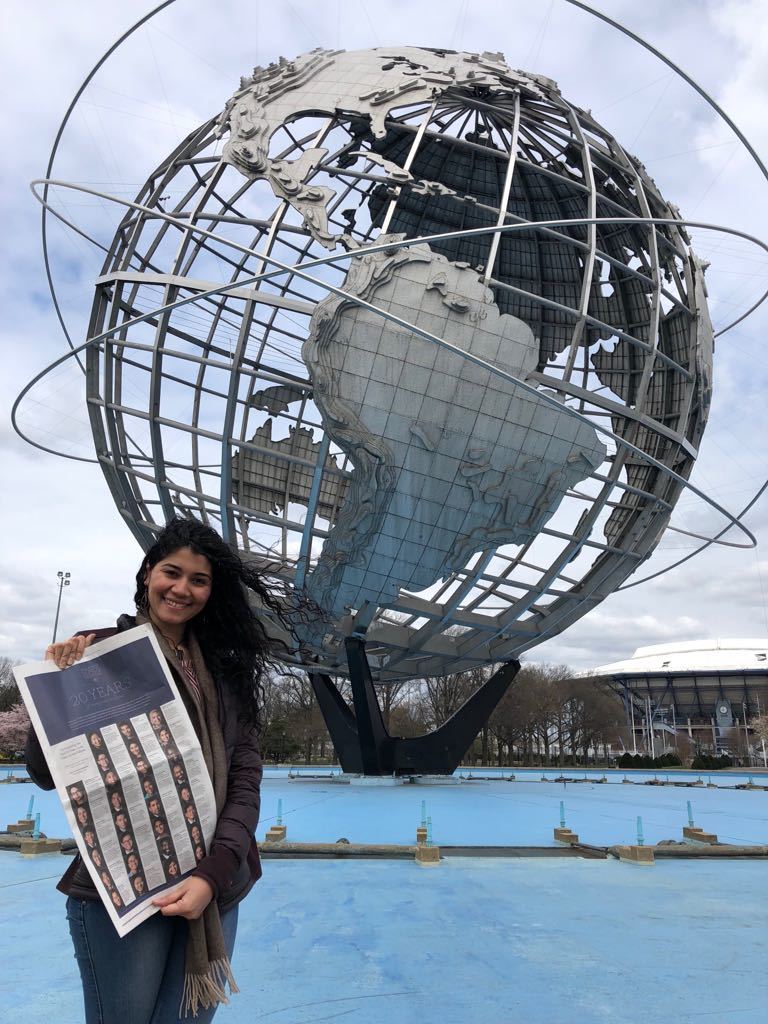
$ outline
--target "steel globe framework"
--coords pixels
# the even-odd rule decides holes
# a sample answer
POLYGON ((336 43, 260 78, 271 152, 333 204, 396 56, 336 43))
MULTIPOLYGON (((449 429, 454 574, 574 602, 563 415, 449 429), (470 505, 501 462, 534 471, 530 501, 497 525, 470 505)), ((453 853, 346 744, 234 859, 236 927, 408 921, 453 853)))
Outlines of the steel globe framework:
POLYGON ((98 457, 121 514, 145 548, 168 516, 199 516, 321 611, 304 631, 300 658, 329 673, 346 673, 343 637, 364 634, 371 667, 377 679, 413 678, 509 660, 566 628, 621 585, 655 549, 694 464, 709 410, 713 340, 702 272, 676 208, 665 201, 641 164, 586 112, 567 103, 552 80, 508 68, 503 57, 404 47, 354 52, 320 50, 252 72, 220 114, 197 129, 154 171, 119 226, 97 285, 88 337, 111 333, 87 351, 87 397, 98 457))

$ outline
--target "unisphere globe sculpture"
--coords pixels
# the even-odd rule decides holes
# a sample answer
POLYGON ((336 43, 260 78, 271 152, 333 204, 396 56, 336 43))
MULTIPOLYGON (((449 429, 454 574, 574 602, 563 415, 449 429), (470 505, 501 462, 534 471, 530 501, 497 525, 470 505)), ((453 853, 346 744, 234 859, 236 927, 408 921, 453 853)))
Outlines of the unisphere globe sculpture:
POLYGON ((676 209, 664 200, 644 169, 590 114, 569 104, 548 78, 509 69, 501 55, 403 47, 351 52, 321 50, 254 70, 218 116, 196 130, 154 171, 119 227, 97 285, 89 337, 111 329, 108 339, 88 349, 88 399, 98 456, 121 513, 145 547, 164 519, 176 514, 200 516, 317 610, 302 628, 300 659, 328 673, 346 672, 344 637, 364 634, 372 672, 380 681, 428 676, 511 659, 563 630, 621 585, 656 548, 694 463, 709 409, 713 339, 702 273, 676 209))

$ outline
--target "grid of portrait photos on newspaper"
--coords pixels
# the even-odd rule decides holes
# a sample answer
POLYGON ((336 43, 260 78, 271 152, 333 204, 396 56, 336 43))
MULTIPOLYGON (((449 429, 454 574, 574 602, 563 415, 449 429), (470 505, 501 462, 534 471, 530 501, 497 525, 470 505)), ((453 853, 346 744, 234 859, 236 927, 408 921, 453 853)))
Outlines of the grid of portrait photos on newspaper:
POLYGON ((188 851, 177 851, 179 829, 172 833, 168 819, 170 801, 177 801, 172 813, 177 821, 180 808, 195 863, 205 857, 205 843, 186 768, 162 709, 152 709, 143 719, 148 722, 164 756, 151 759, 147 754, 134 719, 88 733, 88 742, 106 792, 109 816, 94 811, 83 780, 68 785, 69 800, 89 857, 116 910, 120 913, 175 881, 190 867, 188 851), (139 793, 122 765, 119 771, 108 743, 116 740, 115 729, 127 752, 141 792, 141 804, 137 807, 135 797, 125 795, 128 784, 139 793), (122 898, 108 864, 114 864, 114 856, 105 855, 105 845, 115 852, 115 839, 130 884, 131 899, 122 898), (159 785, 158 774, 168 781, 159 785))

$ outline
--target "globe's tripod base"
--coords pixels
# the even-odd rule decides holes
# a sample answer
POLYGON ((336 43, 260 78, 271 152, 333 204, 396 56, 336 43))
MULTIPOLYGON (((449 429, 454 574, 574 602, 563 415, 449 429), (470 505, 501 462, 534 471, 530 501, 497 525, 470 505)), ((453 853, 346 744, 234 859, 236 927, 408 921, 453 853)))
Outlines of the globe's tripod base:
POLYGON ((474 739, 507 690, 519 669, 519 662, 512 661, 504 665, 465 702, 443 725, 430 733, 414 738, 392 738, 384 725, 362 639, 350 637, 345 641, 352 689, 354 711, 347 705, 330 677, 320 673, 310 673, 314 691, 344 773, 369 775, 416 774, 449 775, 454 772, 474 739))

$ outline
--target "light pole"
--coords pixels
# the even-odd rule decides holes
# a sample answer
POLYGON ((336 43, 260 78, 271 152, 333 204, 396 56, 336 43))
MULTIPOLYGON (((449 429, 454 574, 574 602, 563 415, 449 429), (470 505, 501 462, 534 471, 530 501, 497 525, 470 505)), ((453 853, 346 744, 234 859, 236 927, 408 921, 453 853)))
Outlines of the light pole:
POLYGON ((752 767, 752 752, 749 734, 748 717, 748 705, 746 701, 742 701, 743 719, 746 751, 745 751, 749 766, 752 767))
POLYGON ((652 709, 651 701, 650 697, 646 697, 646 718, 648 725, 649 742, 651 750, 651 757, 655 759, 655 747, 653 731, 653 722, 654 712, 652 709))
POLYGON ((637 755, 637 740, 635 728, 635 708, 634 699, 630 698, 630 703, 631 713, 632 733, 633 751, 633 755, 637 755))
POLYGON ((56 612, 53 632, 52 643, 55 643, 56 639, 63 588, 70 585, 71 579, 71 574, 67 571, 58 571, 57 575, 58 581, 58 596, 56 612))
POLYGON ((677 734, 676 721, 676 710, 673 696, 671 705, 672 711, 672 724, 674 740, 675 752, 679 758, 679 751, 677 734))

